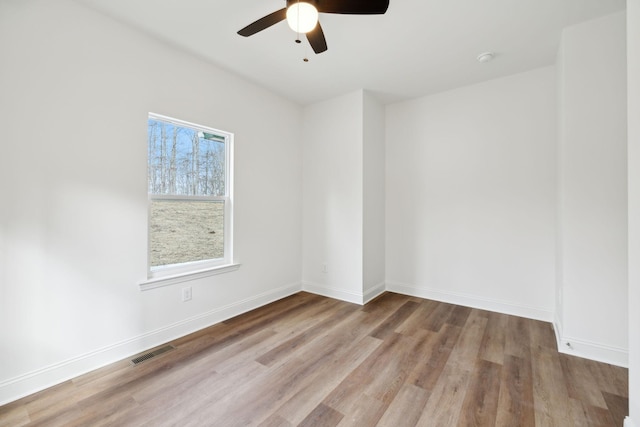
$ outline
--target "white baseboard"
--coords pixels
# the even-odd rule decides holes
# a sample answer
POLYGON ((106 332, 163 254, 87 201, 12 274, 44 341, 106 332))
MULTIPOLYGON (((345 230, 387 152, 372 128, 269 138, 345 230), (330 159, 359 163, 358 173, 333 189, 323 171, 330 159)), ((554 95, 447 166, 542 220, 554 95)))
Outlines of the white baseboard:
POLYGON ((508 301, 503 301, 481 297, 474 295, 446 291, 424 287, 419 287, 396 282, 387 282, 386 287, 387 291, 428 299, 459 305, 512 315, 549 322, 553 322, 553 311, 542 308, 513 303, 508 301))
POLYGON ((622 367, 628 368, 628 351, 625 349, 601 344, 564 335, 556 319, 553 324, 556 335, 557 343, 559 352, 565 354, 575 356, 622 367))
POLYGON ((553 326, 556 339, 557 348, 560 349, 562 342, 563 331, 561 326, 562 324, 557 316, 554 316, 554 319, 552 324, 553 326))
POLYGON ((324 285, 302 281, 302 290, 310 292, 315 294, 356 304, 363 305, 364 301, 364 297, 362 293, 356 293, 350 292, 324 285))
POLYGON ((625 417, 623 427, 635 427, 638 425, 629 417, 625 417))
POLYGON ((131 357, 131 356, 207 327, 301 291, 302 287, 300 283, 295 283, 218 308, 150 332, 49 366, 38 370, 27 373, 0 383, 0 405, 5 404, 55 385, 115 362, 131 357))
POLYGON ((363 304, 366 304, 372 300, 386 291, 386 286, 385 282, 381 282, 370 289, 365 291, 364 293, 363 300, 363 304))

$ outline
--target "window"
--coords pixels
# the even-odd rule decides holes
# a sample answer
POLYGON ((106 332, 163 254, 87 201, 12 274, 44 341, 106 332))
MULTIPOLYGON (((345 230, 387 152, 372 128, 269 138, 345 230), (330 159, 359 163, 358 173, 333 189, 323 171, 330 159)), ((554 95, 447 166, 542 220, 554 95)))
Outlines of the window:
POLYGON ((148 275, 150 279, 200 271, 232 263, 232 187, 231 160, 233 135, 226 132, 154 114, 149 114, 148 123, 148 197, 149 208, 148 237, 148 275))

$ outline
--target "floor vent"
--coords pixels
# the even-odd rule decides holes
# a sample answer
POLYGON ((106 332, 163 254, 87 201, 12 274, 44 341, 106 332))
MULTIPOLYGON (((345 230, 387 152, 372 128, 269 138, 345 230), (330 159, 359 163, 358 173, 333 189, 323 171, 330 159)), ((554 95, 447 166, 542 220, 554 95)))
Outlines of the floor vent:
POLYGON ((157 349, 143 354, 132 359, 131 361, 132 365, 137 365, 143 362, 153 358, 159 355, 164 353, 175 349, 175 347, 171 345, 167 345, 157 349))

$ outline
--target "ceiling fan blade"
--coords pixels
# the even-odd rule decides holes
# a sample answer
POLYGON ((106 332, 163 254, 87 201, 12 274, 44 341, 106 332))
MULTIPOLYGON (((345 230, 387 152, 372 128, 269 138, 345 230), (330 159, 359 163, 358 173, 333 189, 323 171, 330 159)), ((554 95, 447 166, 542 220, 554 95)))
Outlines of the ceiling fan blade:
POLYGON ((387 11, 389 4, 389 0, 317 0, 316 6, 319 12, 339 14, 383 14, 387 11))
POLYGON ((327 45, 325 37, 321 26, 318 21, 315 28, 311 31, 306 34, 308 40, 315 53, 318 54, 323 52, 327 50, 327 45))
POLYGON ((237 32, 240 35, 246 37, 250 36, 271 26, 277 23, 286 19, 286 8, 283 8, 264 17, 252 23, 237 32))

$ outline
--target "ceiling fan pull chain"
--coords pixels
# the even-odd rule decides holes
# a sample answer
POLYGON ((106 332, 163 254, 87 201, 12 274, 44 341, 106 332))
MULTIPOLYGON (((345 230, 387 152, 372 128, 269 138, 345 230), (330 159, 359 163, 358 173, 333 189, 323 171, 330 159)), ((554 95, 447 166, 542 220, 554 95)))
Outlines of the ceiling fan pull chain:
MULTIPOLYGON (((300 16, 300 8, 298 7, 296 11, 297 13, 297 26, 296 30, 297 36, 295 41, 298 45, 299 44, 301 43, 300 36, 299 28, 300 16)), ((301 0, 298 0, 298 5, 300 1, 301 0)))

